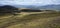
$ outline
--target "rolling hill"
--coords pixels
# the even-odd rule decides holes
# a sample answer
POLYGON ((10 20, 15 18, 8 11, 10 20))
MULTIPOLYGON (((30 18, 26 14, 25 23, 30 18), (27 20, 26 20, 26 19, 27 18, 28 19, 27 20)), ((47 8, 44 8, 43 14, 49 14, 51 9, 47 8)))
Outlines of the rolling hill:
POLYGON ((60 5, 56 5, 52 4, 53 5, 43 5, 45 6, 38 5, 40 6, 34 5, 14 5, 15 7, 20 8, 26 8, 37 9, 46 9, 50 10, 48 9, 53 10, 60 10, 60 5))

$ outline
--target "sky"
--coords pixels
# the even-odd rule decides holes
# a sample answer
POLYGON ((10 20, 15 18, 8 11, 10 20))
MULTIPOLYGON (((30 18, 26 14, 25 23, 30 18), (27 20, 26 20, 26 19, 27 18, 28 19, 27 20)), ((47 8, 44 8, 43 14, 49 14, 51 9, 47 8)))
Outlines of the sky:
POLYGON ((60 4, 60 0, 0 0, 0 4, 5 5, 42 5, 53 4, 60 4))

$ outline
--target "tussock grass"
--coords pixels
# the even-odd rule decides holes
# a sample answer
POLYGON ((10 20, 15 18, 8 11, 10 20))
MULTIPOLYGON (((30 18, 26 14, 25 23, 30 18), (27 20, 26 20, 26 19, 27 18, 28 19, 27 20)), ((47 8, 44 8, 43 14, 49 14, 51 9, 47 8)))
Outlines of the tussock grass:
MULTIPOLYGON (((30 15, 27 15, 23 17, 22 18, 20 17, 20 18, 17 18, 17 17, 11 17, 6 19, 0 19, 0 28, 59 28, 60 26, 59 26, 59 22, 58 21, 59 19, 57 20, 57 17, 59 17, 60 16, 60 13, 41 13, 41 14, 30 14, 30 15), (56 25, 53 22, 54 22, 58 25, 56 25), (56 21, 57 21, 57 22, 56 21), (54 24, 54 25, 53 24, 54 24), (55 26, 54 25, 55 25, 55 26), (56 26, 56 27, 55 27, 56 26)), ((19 16, 20 16, 20 15, 19 16)))

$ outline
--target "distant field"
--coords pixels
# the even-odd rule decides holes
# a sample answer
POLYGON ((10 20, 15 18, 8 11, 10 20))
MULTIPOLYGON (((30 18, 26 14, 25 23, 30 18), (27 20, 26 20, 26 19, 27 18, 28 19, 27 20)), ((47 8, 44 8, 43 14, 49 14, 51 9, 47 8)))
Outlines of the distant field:
MULTIPOLYGON (((22 13, 19 15, 14 16, 7 18, 3 18, 1 19, 0 17, 0 28, 60 28, 60 13, 58 12, 55 12, 51 13, 40 13, 28 14, 28 15, 24 13, 22 13)), ((10 16, 11 16, 11 15, 10 14, 10 16)))

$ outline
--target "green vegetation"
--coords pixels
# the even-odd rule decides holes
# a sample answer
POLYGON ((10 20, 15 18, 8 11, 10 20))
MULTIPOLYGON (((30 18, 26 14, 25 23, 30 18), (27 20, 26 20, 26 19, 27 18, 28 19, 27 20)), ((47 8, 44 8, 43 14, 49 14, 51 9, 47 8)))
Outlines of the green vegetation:
MULTIPOLYGON (((18 17, 16 16, 7 18, 1 19, 0 20, 0 28, 60 28, 60 22, 59 24, 60 20, 60 13, 42 13, 38 14, 30 14, 23 17, 18 17)), ((19 14, 18 16, 20 16, 19 14)))

